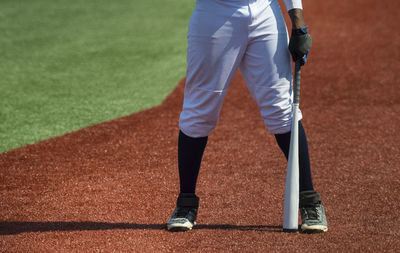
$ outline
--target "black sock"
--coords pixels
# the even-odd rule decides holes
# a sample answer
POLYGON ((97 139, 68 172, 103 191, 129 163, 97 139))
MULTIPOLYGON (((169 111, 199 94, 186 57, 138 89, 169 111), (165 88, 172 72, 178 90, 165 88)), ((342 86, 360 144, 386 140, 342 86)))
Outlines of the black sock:
MULTIPOLYGON (((299 120, 299 171, 300 187, 300 191, 314 190, 312 180, 310 164, 307 139, 305 132, 301 122, 299 120)), ((283 134, 276 134, 275 137, 280 148, 283 152, 287 160, 289 154, 290 142, 291 132, 283 134)))
POLYGON ((195 190, 201 162, 204 151, 207 143, 208 137, 193 138, 186 135, 180 130, 178 141, 178 163, 180 183, 180 193, 195 193, 195 190))

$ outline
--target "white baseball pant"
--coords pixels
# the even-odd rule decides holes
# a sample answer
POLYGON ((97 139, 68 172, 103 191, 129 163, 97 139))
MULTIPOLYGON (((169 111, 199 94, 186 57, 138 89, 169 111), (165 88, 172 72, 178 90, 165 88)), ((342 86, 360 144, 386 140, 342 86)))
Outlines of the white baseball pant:
MULTIPOLYGON (((244 78, 249 91, 259 108, 262 117, 269 131, 274 134, 279 134, 289 132, 291 128, 292 114, 292 67, 290 55, 288 48, 288 34, 282 13, 277 0, 197 0, 195 9, 190 20, 188 32, 187 69, 183 108, 180 116, 179 125, 181 131, 191 137, 201 137, 208 136, 217 125, 222 104, 231 80, 239 68, 244 78)), ((301 112, 299 114, 301 120, 301 112)))

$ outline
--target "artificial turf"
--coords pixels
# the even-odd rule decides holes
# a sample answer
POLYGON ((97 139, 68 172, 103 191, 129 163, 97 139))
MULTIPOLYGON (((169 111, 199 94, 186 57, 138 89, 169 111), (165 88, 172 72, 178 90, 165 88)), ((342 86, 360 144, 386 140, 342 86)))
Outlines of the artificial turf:
POLYGON ((1 0, 0 5, 0 55, 0 153, 23 145, 32 143, 101 122, 133 113, 159 104, 185 74, 186 32, 194 1, 171 0, 120 0, 116 1, 96 0, 1 0))

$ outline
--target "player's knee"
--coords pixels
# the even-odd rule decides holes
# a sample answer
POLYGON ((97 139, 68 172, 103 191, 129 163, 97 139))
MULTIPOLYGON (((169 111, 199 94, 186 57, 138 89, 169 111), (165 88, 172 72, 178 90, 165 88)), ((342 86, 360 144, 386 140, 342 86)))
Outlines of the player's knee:
POLYGON ((291 121, 289 122, 285 122, 281 124, 277 124, 265 123, 269 132, 275 135, 276 134, 282 134, 287 133, 291 131, 291 121))
MULTIPOLYGON (((287 110, 288 109, 284 110, 280 110, 272 114, 268 114, 264 115, 263 113, 263 118, 266 126, 269 132, 273 134, 281 134, 286 133, 291 131, 292 121, 292 111, 291 109, 287 110)), ((300 120, 302 117, 301 112, 299 109, 298 114, 300 120)))
POLYGON ((179 122, 179 127, 182 132, 191 137, 196 138, 202 137, 209 136, 214 129, 216 127, 217 123, 216 121, 206 121, 198 119, 193 119, 185 118, 181 116, 179 122))

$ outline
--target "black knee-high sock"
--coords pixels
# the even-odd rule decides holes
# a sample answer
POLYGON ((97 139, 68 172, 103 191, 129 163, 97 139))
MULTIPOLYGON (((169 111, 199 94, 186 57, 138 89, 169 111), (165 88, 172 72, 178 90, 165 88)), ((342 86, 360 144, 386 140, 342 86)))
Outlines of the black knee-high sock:
POLYGON ((180 183, 180 193, 195 193, 195 190, 200 167, 203 154, 207 143, 208 137, 193 138, 186 135, 180 130, 178 141, 178 163, 180 183))
MULTIPOLYGON (((312 180, 309 157, 308 146, 306 135, 303 127, 301 122, 299 120, 299 167, 300 191, 314 190, 312 180)), ((290 143, 291 132, 283 134, 276 134, 275 137, 280 148, 283 152, 287 160, 288 159, 290 143)))

